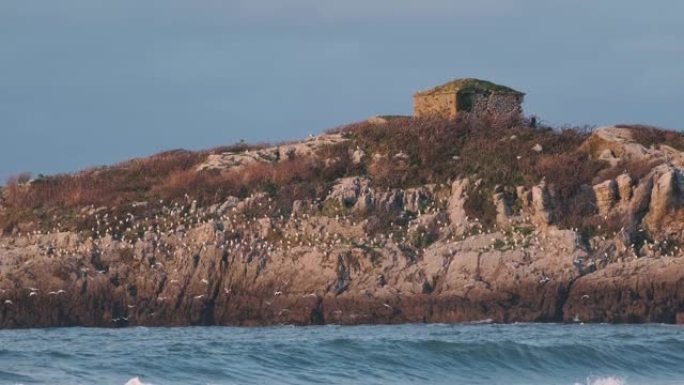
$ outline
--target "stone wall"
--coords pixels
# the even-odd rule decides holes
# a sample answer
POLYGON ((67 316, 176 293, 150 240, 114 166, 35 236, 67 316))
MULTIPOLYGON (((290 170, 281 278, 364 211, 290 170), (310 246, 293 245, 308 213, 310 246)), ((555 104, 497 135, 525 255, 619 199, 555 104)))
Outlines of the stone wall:
POLYGON ((459 93, 443 93, 437 94, 414 95, 413 102, 414 116, 419 117, 424 117, 439 116, 451 119, 455 118, 460 111, 468 111, 478 114, 492 112, 499 112, 503 113, 516 112, 522 115, 522 110, 521 105, 523 101, 523 95, 513 94, 459 93))
POLYGON ((523 101, 523 95, 509 94, 467 94, 459 97, 465 96, 470 98, 471 107, 470 111, 477 114, 496 112, 501 113, 507 113, 514 112, 522 114, 522 110, 521 105, 523 101))
POLYGON ((456 98, 456 93, 441 93, 443 94, 419 95, 414 95, 413 100, 414 116, 419 117, 439 116, 449 118, 453 118, 457 115, 456 98))

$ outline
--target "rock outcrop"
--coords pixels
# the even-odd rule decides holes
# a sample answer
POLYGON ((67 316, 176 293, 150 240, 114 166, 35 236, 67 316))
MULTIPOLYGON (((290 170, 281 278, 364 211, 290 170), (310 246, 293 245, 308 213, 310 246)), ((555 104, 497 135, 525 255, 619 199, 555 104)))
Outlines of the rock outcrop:
POLYGON ((597 185, 593 186, 593 188, 595 195, 596 205, 598 209, 598 213, 601 215, 607 215, 614 206, 618 199, 618 186, 615 180, 607 180, 597 185))
MULTIPOLYGON (((292 158, 296 156, 315 156, 317 150, 323 147, 340 143, 346 140, 339 134, 323 134, 325 135, 311 136, 306 141, 291 143, 287 143, 276 146, 250 150, 230 151, 209 155, 206 161, 198 166, 196 170, 222 170, 241 167, 256 162, 276 162, 292 158)), ((363 157, 362 153, 357 152, 352 155, 358 159, 363 157)))
POLYGON ((661 166, 654 170, 653 177, 653 185, 648 213, 645 218, 646 224, 651 228, 658 228, 666 215, 681 208, 684 203, 684 175, 681 170, 670 166, 661 166))
MULTIPOLYGON (((265 192, 229 199, 206 208, 189 199, 182 205, 164 207, 156 218, 110 217, 96 210, 81 215, 92 215, 93 228, 86 231, 18 232, 0 237, 0 327, 183 325, 359 324, 370 323, 491 321, 496 322, 682 322, 684 315, 684 254, 679 244, 684 238, 684 176, 680 164, 661 162, 643 177, 625 173, 585 188, 594 197, 596 217, 601 221, 596 233, 581 233, 575 229, 562 228, 553 187, 544 183, 493 190, 492 203, 496 210, 496 225, 488 228, 466 214, 467 195, 479 186, 478 179, 460 178, 447 185, 434 184, 403 189, 375 188, 368 177, 341 178, 330 188, 324 200, 295 200, 288 215, 268 215, 275 204, 265 192)), ((630 141, 628 133, 616 128, 601 130, 591 139, 601 144, 594 150, 619 160, 652 160, 661 155, 630 141)))
POLYGON ((453 229, 456 235, 463 235, 466 231, 468 227, 468 217, 464 208, 465 201, 467 197, 467 189, 471 183, 468 179, 462 179, 454 182, 451 187, 451 196, 448 203, 449 218, 453 229))

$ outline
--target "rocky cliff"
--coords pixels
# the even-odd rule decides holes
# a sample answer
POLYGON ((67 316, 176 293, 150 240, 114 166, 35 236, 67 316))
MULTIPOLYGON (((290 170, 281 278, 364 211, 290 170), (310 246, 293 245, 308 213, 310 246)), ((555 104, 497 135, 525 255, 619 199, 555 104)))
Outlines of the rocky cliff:
MULTIPOLYGON (((189 194, 172 201, 123 203, 115 213, 110 207, 82 206, 72 215, 88 225, 68 229, 52 220, 49 229, 39 227, 41 217, 15 223, 0 239, 0 327, 187 325, 347 324, 421 322, 684 322, 684 252, 680 247, 684 230, 684 154, 665 143, 649 146, 636 142, 630 128, 605 127, 584 138, 578 149, 604 165, 600 180, 578 186, 571 198, 561 195, 559 185, 545 177, 527 184, 488 185, 481 171, 443 181, 407 187, 382 186, 375 182, 381 173, 362 172, 337 178, 315 199, 293 199, 284 212, 276 194, 255 190, 242 197, 228 196, 204 205, 189 194), (587 203, 589 226, 573 228, 564 217, 568 198, 587 203), (491 207, 492 212, 473 213, 473 207, 491 207)), ((253 162, 283 162, 289 156, 320 157, 319 147, 354 139, 336 132, 289 146, 209 156, 192 171, 239 168, 253 162)), ((411 162, 409 154, 372 152, 360 146, 347 149, 350 163, 379 162, 388 157, 399 163, 411 162)), ((523 144, 517 157, 543 155, 545 148, 523 144)), ((461 162, 467 154, 450 155, 453 162, 461 162)), ((514 134, 504 138, 516 147, 514 134)))

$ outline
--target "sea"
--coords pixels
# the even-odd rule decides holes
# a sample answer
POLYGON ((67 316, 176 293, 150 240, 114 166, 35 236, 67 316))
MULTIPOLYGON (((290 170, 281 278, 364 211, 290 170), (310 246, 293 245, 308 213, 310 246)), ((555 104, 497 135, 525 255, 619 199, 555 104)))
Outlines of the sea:
POLYGON ((130 328, 118 329, 70 328, 0 330, 0 384, 109 384, 113 385, 220 384, 481 384, 637 385, 684 384, 684 327, 669 325, 623 325, 489 324, 467 325, 420 324, 383 326, 237 327, 130 328))

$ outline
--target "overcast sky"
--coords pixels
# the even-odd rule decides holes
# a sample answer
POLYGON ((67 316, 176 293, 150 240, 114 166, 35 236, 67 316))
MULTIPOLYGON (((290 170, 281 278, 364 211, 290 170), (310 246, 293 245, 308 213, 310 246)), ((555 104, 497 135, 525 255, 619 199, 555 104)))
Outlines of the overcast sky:
POLYGON ((376 114, 410 114, 412 93, 456 77, 479 77, 508 85, 527 93, 525 111, 554 124, 605 124, 625 122, 648 123, 676 129, 684 129, 684 2, 680 0, 466 0, 65 0, 0 0, 0 180, 17 172, 49 173, 66 172, 175 148, 201 149, 239 141, 277 141, 297 138, 376 114))

